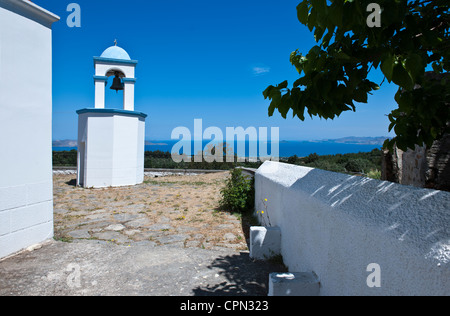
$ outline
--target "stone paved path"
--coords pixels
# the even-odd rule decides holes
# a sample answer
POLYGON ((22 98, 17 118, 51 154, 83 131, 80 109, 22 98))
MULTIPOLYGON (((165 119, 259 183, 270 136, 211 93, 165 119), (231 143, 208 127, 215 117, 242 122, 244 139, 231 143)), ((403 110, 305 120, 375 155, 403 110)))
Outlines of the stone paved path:
POLYGON ((55 236, 57 240, 77 242, 81 240, 94 240, 122 245, 140 244, 150 246, 170 245, 175 244, 181 247, 197 247, 205 249, 215 249, 219 247, 232 248, 238 250, 247 250, 247 245, 241 223, 240 215, 219 210, 220 189, 222 188, 229 173, 221 173, 183 176, 178 175, 154 178, 146 177, 144 184, 131 187, 98 189, 87 189, 75 187, 75 175, 54 175, 54 206, 55 236))

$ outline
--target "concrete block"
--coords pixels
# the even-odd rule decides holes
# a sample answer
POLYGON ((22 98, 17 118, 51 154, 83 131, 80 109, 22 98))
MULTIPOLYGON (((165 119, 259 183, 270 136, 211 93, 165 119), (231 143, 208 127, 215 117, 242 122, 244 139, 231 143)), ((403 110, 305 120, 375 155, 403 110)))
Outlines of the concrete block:
POLYGON ((269 291, 268 296, 319 296, 320 289, 320 285, 318 280, 316 276, 311 273, 271 273, 269 280, 269 291))
MULTIPOLYGON (((26 187, 27 194, 26 195, 26 199, 27 205, 35 204, 44 202, 45 201, 52 201, 53 199, 53 184, 50 180, 49 182, 44 182, 31 184, 27 184, 26 187)), ((51 181, 51 177, 47 177, 50 178, 51 181)))
MULTIPOLYGON (((24 185, 17 186, 5 187, 0 188, 0 211, 7 210, 14 208, 20 207, 26 205, 26 186, 24 185)), ((3 165, 1 170, 3 178, 3 169, 3 165)))
POLYGON ((250 227, 250 258, 264 260, 272 257, 281 254, 281 229, 278 227, 256 227, 250 227))
POLYGON ((41 203, 23 207, 17 208, 10 211, 10 228, 11 232, 15 232, 20 230, 27 229, 36 225, 45 224, 43 223, 53 222, 53 201, 49 201, 41 203))

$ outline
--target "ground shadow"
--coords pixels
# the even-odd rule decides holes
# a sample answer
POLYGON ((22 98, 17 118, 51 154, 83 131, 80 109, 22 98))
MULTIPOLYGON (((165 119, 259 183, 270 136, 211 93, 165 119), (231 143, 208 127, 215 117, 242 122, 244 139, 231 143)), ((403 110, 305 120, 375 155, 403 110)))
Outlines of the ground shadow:
POLYGON ((248 253, 243 252, 233 255, 229 255, 216 258, 208 267, 209 269, 220 270, 218 274, 228 280, 215 284, 209 284, 205 286, 200 286, 192 290, 195 296, 267 296, 268 292, 268 288, 269 274, 273 272, 285 272, 286 268, 281 264, 268 261, 255 261, 250 258, 248 253))
POLYGON ((70 186, 75 186, 75 187, 77 186, 77 182, 76 179, 71 179, 70 181, 66 182, 65 183, 70 186))

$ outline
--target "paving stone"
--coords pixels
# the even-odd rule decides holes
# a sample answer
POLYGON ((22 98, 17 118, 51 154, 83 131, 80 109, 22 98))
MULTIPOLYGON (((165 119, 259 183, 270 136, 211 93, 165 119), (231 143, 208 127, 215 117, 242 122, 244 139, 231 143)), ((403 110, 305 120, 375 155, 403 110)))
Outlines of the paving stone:
POLYGON ((61 209, 55 208, 54 211, 55 214, 67 214, 69 211, 66 209, 61 209))
POLYGON ((184 242, 187 238, 188 240, 189 236, 180 234, 181 235, 171 235, 163 236, 155 238, 157 240, 162 244, 170 244, 180 242, 184 242))
POLYGON ((143 246, 148 247, 150 248, 155 247, 158 245, 155 242, 147 240, 142 240, 144 241, 138 241, 133 244, 135 246, 143 246))
POLYGON ((222 224, 217 226, 214 228, 221 229, 233 229, 234 227, 234 225, 230 224, 222 224))
POLYGON ((123 231, 124 234, 130 236, 132 236, 136 234, 141 232, 140 230, 134 229, 132 230, 127 230, 123 231))
POLYGON ((173 227, 168 224, 156 224, 148 227, 148 230, 155 231, 159 231, 170 230, 174 229, 173 227))
POLYGON ((89 230, 85 229, 80 229, 82 230, 75 230, 68 233, 67 232, 67 236, 74 238, 83 239, 87 239, 91 237, 90 233, 89 235, 89 230))
POLYGON ((106 231, 108 232, 103 232, 94 234, 94 238, 95 237, 101 240, 112 241, 119 244, 128 243, 132 242, 127 237, 122 234, 118 232, 112 231, 106 231))
POLYGON ((197 240, 189 240, 191 241, 187 241, 185 246, 187 247, 185 248, 197 247, 201 246, 201 241, 197 240))
POLYGON ((112 225, 111 225, 105 228, 104 230, 109 231, 121 231, 125 229, 126 227, 121 224, 114 224, 112 225))
POLYGON ((206 237, 202 234, 196 234, 191 237, 194 239, 198 239, 196 240, 203 239, 206 237))
POLYGON ((120 222, 128 222, 136 219, 140 216, 139 215, 126 213, 122 213, 118 214, 114 214, 113 217, 116 220, 120 222))
POLYGON ((162 216, 159 218, 159 222, 163 223, 167 223, 171 221, 170 218, 163 216, 162 216))
POLYGON ((92 214, 94 215, 90 215, 86 216, 86 219, 94 221, 96 221, 100 219, 102 220, 105 219, 105 214, 92 214))
POLYGON ((180 226, 176 228, 177 232, 185 233, 186 232, 191 232, 197 230, 193 227, 187 226, 180 226))
POLYGON ((151 224, 151 222, 148 218, 144 217, 143 218, 139 218, 128 222, 124 224, 128 227, 135 228, 144 227, 151 224))
POLYGON ((237 238, 234 234, 230 233, 226 233, 223 237, 225 239, 231 241, 235 240, 237 238))

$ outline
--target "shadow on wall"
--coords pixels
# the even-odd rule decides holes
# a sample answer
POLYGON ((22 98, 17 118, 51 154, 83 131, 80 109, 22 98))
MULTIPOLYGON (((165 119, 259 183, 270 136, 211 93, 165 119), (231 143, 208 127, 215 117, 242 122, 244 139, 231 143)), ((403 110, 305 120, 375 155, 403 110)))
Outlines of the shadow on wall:
POLYGON ((450 232, 450 193, 446 192, 408 186, 356 176, 352 176, 320 170, 312 169, 307 174, 290 185, 294 192, 303 192, 316 200, 319 204, 323 204, 356 220, 367 226, 374 227, 384 233, 392 236, 401 242, 412 243, 414 247, 418 247, 425 257, 431 257, 445 263, 450 262, 448 247, 450 232))
POLYGON ((284 266, 278 264, 265 261, 255 261, 251 260, 248 253, 240 253, 238 254, 219 257, 214 260, 208 268, 216 270, 221 269, 218 273, 222 278, 220 278, 221 282, 216 284, 210 284, 193 289, 193 295, 198 296, 266 296, 268 292, 268 286, 269 274, 273 272, 285 272, 284 266), (227 280, 223 282, 223 276, 227 280))

